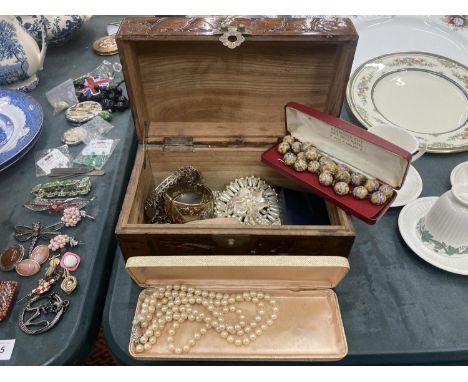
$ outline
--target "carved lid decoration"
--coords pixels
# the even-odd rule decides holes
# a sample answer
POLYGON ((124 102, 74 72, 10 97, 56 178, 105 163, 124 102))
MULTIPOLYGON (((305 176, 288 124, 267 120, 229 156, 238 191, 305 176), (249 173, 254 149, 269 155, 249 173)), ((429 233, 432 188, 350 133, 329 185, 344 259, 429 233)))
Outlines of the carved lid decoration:
POLYGON ((234 16, 222 17, 185 17, 135 17, 127 18, 122 22, 119 34, 121 38, 128 39, 140 38, 147 39, 159 38, 157 36, 183 36, 204 35, 209 36, 222 34, 227 27, 244 27, 253 35, 277 36, 284 35, 322 35, 326 36, 335 35, 356 35, 352 22, 346 18, 327 16, 314 16, 299 18, 280 17, 274 18, 251 18, 234 16))

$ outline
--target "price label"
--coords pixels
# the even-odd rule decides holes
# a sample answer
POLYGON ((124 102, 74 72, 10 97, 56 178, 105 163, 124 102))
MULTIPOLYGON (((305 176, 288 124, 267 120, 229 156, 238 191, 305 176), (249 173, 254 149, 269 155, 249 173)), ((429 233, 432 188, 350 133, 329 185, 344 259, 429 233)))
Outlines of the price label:
POLYGON ((113 140, 109 139, 105 140, 96 140, 92 141, 82 150, 82 154, 85 155, 108 155, 112 152, 113 144, 113 140))
POLYGON ((16 339, 13 339, 9 340, 0 340, 0 360, 10 360, 15 344, 16 339))
POLYGON ((54 168, 65 168, 70 167, 70 162, 69 158, 62 153, 62 152, 57 149, 53 149, 46 155, 39 160, 36 163, 39 168, 43 170, 46 175, 50 174, 51 170, 54 168))

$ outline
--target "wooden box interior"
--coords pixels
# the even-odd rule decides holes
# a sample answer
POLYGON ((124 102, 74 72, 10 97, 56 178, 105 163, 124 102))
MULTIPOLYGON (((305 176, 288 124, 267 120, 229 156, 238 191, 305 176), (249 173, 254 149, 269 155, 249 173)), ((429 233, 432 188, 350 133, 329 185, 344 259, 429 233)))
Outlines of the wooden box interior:
POLYGON ((239 143, 274 143, 277 138, 285 134, 285 119, 284 106, 292 100, 318 109, 332 115, 338 115, 341 108, 347 77, 354 52, 354 45, 340 41, 327 43, 322 42, 286 40, 274 41, 247 41, 241 46, 233 50, 227 49, 216 39, 212 41, 197 40, 185 41, 122 41, 118 47, 124 51, 125 77, 130 78, 131 86, 127 85, 132 103, 132 108, 139 141, 145 137, 148 143, 162 142, 165 137, 184 136, 192 137, 195 143, 216 144, 239 143))
POLYGON ((164 179, 171 172, 180 167, 190 165, 196 168, 202 173, 205 184, 213 190, 223 190, 227 184, 235 178, 255 175, 265 180, 272 186, 278 186, 301 190, 296 184, 259 161, 265 148, 246 147, 240 148, 197 148, 192 151, 184 152, 170 152, 157 147, 147 147, 146 154, 146 162, 143 148, 139 149, 119 222, 119 226, 129 228, 138 228, 144 226, 147 232, 182 233, 207 233, 219 230, 228 232, 247 233, 252 234, 256 232, 260 234, 273 230, 277 234, 290 234, 306 230, 321 233, 326 232, 349 235, 355 235, 349 216, 332 204, 326 203, 329 219, 331 224, 327 226, 303 226, 295 225, 267 226, 221 225, 200 226, 173 224, 149 224, 144 214, 144 202, 156 185, 164 179))

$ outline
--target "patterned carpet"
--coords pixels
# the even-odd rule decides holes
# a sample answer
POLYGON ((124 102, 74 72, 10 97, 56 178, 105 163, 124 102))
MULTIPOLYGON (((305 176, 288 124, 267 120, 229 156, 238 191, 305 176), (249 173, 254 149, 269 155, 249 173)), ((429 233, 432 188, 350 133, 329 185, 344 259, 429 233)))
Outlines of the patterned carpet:
POLYGON ((102 328, 100 329, 97 341, 93 348, 91 353, 89 357, 86 362, 86 366, 115 366, 116 364, 113 359, 111 354, 104 339, 102 328))

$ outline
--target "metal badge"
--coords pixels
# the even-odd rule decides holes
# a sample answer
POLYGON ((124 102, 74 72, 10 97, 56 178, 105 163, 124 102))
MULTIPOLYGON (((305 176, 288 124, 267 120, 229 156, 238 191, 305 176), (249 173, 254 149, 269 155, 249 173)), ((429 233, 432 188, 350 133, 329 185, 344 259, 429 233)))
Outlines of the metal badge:
POLYGON ((19 326, 21 330, 27 334, 34 335, 43 333, 53 328, 58 322, 60 320, 69 304, 69 300, 63 300, 56 292, 49 295, 38 295, 31 298, 25 306, 19 316, 19 326), (53 314, 52 320, 48 320, 44 318, 53 314), (37 301, 41 301, 39 304, 33 304, 37 301), (45 298, 48 301, 42 302, 45 298), (43 318, 41 320, 36 320, 39 318, 43 318))
POLYGON ((66 119, 71 122, 77 124, 81 124, 90 120, 98 115, 102 110, 102 106, 98 102, 92 101, 84 101, 72 106, 66 110, 65 115, 66 119))

